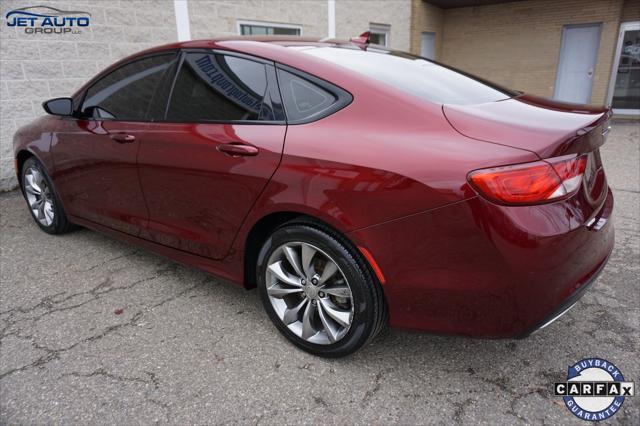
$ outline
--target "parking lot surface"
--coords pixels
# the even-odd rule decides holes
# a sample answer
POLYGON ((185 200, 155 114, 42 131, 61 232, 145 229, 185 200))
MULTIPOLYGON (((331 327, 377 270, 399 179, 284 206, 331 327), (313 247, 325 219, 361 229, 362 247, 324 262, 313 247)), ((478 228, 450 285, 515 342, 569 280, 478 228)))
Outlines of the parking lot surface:
MULTIPOLYGON (((616 245, 611 259, 598 281, 573 310, 545 330, 524 340, 485 340, 388 330, 359 352, 345 359, 325 360, 297 350, 278 334, 264 312, 256 294, 84 228, 57 238, 38 230, 17 190, 0 195, 1 216, 0 361, 0 424, 146 424, 229 423, 252 424, 348 423, 405 424, 447 423, 532 424, 583 423, 567 411, 561 398, 553 396, 553 382, 566 380, 567 366, 585 357, 597 356, 614 362, 627 379, 640 383, 640 193, 640 126, 636 123, 616 124, 602 155, 615 198, 616 245)), ((640 396, 628 398, 611 423, 640 424, 640 396)))

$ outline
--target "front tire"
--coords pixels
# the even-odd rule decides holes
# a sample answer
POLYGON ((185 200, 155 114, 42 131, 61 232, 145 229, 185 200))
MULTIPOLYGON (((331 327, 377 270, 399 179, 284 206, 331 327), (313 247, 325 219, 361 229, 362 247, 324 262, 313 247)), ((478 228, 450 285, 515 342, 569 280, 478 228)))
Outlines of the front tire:
POLYGON ((339 357, 353 353, 377 335, 385 324, 386 306, 379 283, 375 280, 360 255, 346 238, 321 224, 303 222, 289 224, 277 229, 264 244, 258 257, 257 268, 257 285, 264 307, 273 323, 283 335, 301 349, 313 354, 326 357, 339 357))
POLYGON ((50 234, 60 234, 68 232, 72 229, 73 225, 69 222, 63 209, 60 200, 51 180, 42 164, 34 157, 30 157, 24 162, 21 172, 22 191, 30 212, 36 223, 42 230, 50 234))

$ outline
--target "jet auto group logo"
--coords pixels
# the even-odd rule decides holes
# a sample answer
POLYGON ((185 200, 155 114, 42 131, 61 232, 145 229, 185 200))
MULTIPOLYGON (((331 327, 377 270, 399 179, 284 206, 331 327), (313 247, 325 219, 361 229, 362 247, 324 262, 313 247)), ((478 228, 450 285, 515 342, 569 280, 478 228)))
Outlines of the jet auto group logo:
POLYGON ((568 367, 567 381, 554 384, 554 392, 556 396, 562 396, 566 407, 578 418, 589 421, 599 421, 604 420, 612 416, 620 410, 626 397, 634 397, 634 383, 625 380, 619 369, 612 363, 600 358, 586 358, 568 367))
POLYGON ((23 29, 26 34, 56 34, 60 35, 81 33, 83 28, 89 27, 91 14, 87 12, 79 11, 66 11, 47 6, 31 6, 12 10, 5 15, 7 26, 23 29))

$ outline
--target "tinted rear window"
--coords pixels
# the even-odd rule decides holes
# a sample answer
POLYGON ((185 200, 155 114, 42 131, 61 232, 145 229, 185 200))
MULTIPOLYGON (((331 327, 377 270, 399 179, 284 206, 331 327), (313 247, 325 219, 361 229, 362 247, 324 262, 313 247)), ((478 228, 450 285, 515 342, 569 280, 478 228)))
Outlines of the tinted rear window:
POLYGON ((313 117, 322 113, 332 107, 337 100, 336 96, 316 85, 302 78, 284 70, 278 70, 279 80, 288 121, 298 121, 313 117))
POLYGON ((336 47, 310 47, 299 51, 331 62, 380 81, 398 89, 432 102, 444 104, 475 104, 502 100, 516 95, 516 93, 420 57, 403 52, 380 49, 371 47, 364 51, 358 48, 336 47))

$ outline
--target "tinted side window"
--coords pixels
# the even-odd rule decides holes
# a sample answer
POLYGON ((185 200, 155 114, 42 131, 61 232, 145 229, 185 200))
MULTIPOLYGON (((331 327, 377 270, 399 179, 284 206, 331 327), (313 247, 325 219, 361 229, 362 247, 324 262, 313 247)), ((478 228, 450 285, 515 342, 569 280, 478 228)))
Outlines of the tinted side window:
POLYGON ((108 118, 122 120, 140 120, 144 119, 153 96, 164 74, 175 55, 169 54, 144 58, 122 66, 101 79, 88 89, 81 109, 83 114, 97 118, 108 118))
POLYGON ((267 86, 266 66, 258 62, 233 56, 209 53, 187 53, 178 74, 169 103, 166 119, 170 121, 234 121, 269 120, 272 116, 269 105, 265 101, 267 86))
POLYGON ((280 68, 278 70, 278 80, 279 82, 288 123, 294 124, 313 121, 321 118, 334 112, 348 104, 352 99, 350 95, 343 90, 328 83, 311 76, 306 78, 280 68))

